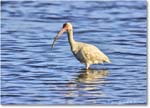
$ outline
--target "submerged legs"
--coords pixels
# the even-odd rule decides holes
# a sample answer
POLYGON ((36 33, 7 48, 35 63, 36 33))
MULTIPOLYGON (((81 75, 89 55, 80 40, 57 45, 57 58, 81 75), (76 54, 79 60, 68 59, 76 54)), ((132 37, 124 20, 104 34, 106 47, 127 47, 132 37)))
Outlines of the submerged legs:
POLYGON ((86 64, 86 70, 89 69, 90 65, 91 64, 86 63, 85 66, 86 64))

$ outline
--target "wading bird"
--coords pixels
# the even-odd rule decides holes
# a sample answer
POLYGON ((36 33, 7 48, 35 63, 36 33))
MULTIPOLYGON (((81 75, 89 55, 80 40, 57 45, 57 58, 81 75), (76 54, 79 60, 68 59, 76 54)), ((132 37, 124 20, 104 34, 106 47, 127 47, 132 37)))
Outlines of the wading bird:
POLYGON ((64 33, 62 32, 67 32, 68 36, 68 40, 71 47, 71 50, 74 55, 78 61, 79 60, 82 63, 84 63, 86 67, 86 69, 89 69, 90 65, 93 64, 101 64, 99 63, 103 64, 105 62, 111 63, 108 57, 101 51, 95 46, 90 44, 79 42, 75 41, 73 37, 73 28, 71 23, 69 22, 68 22, 64 24, 62 28, 58 33, 54 39, 53 44, 52 43, 51 48, 53 48, 54 44, 59 37, 64 33))

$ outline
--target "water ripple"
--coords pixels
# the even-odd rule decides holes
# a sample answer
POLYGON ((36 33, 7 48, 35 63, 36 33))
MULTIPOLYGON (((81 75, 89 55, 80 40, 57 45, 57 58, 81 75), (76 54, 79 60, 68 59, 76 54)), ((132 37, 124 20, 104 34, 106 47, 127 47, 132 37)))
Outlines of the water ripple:
POLYGON ((59 1, 1 1, 2 7, 1 11, 2 13, 1 23, 2 27, 1 50, 2 89, 1 102, 3 104, 27 104, 32 105, 37 104, 41 105, 60 104, 104 104, 146 104, 147 101, 146 96, 147 86, 146 79, 146 34, 147 30, 146 17, 146 2, 144 1, 119 1, 111 1, 107 2, 103 1, 74 1, 66 3, 59 1), (96 46, 109 56, 112 63, 110 64, 96 65, 92 65, 90 70, 84 70, 84 65, 80 64, 73 56, 70 50, 66 33, 58 40, 54 49, 50 49, 50 46, 55 36, 65 21, 69 21, 73 24, 74 30, 74 36, 75 40, 92 44, 96 46))

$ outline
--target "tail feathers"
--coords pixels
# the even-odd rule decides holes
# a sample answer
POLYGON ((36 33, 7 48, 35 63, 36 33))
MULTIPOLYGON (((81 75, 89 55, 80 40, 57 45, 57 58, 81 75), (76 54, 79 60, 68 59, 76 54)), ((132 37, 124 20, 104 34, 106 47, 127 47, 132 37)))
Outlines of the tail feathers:
POLYGON ((106 59, 105 62, 109 63, 113 63, 108 59, 106 59))
POLYGON ((113 63, 108 59, 107 63, 108 62, 109 63, 113 63))

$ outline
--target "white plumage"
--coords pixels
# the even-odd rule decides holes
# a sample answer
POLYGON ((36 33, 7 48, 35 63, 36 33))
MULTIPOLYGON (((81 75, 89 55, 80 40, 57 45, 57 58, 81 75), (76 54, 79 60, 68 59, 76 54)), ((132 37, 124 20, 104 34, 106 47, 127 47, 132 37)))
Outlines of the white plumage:
POLYGON ((110 61, 108 57, 101 51, 95 46, 90 44, 79 42, 75 41, 73 38, 73 29, 71 23, 68 22, 64 24, 62 29, 61 30, 57 35, 55 38, 55 40, 53 42, 52 47, 53 47, 55 42, 60 36, 63 32, 67 31, 68 35, 68 40, 70 44, 71 48, 71 50, 76 58, 82 63, 84 63, 86 65, 86 69, 88 69, 89 68, 91 64, 104 64, 102 63, 106 62, 110 63, 110 61))

